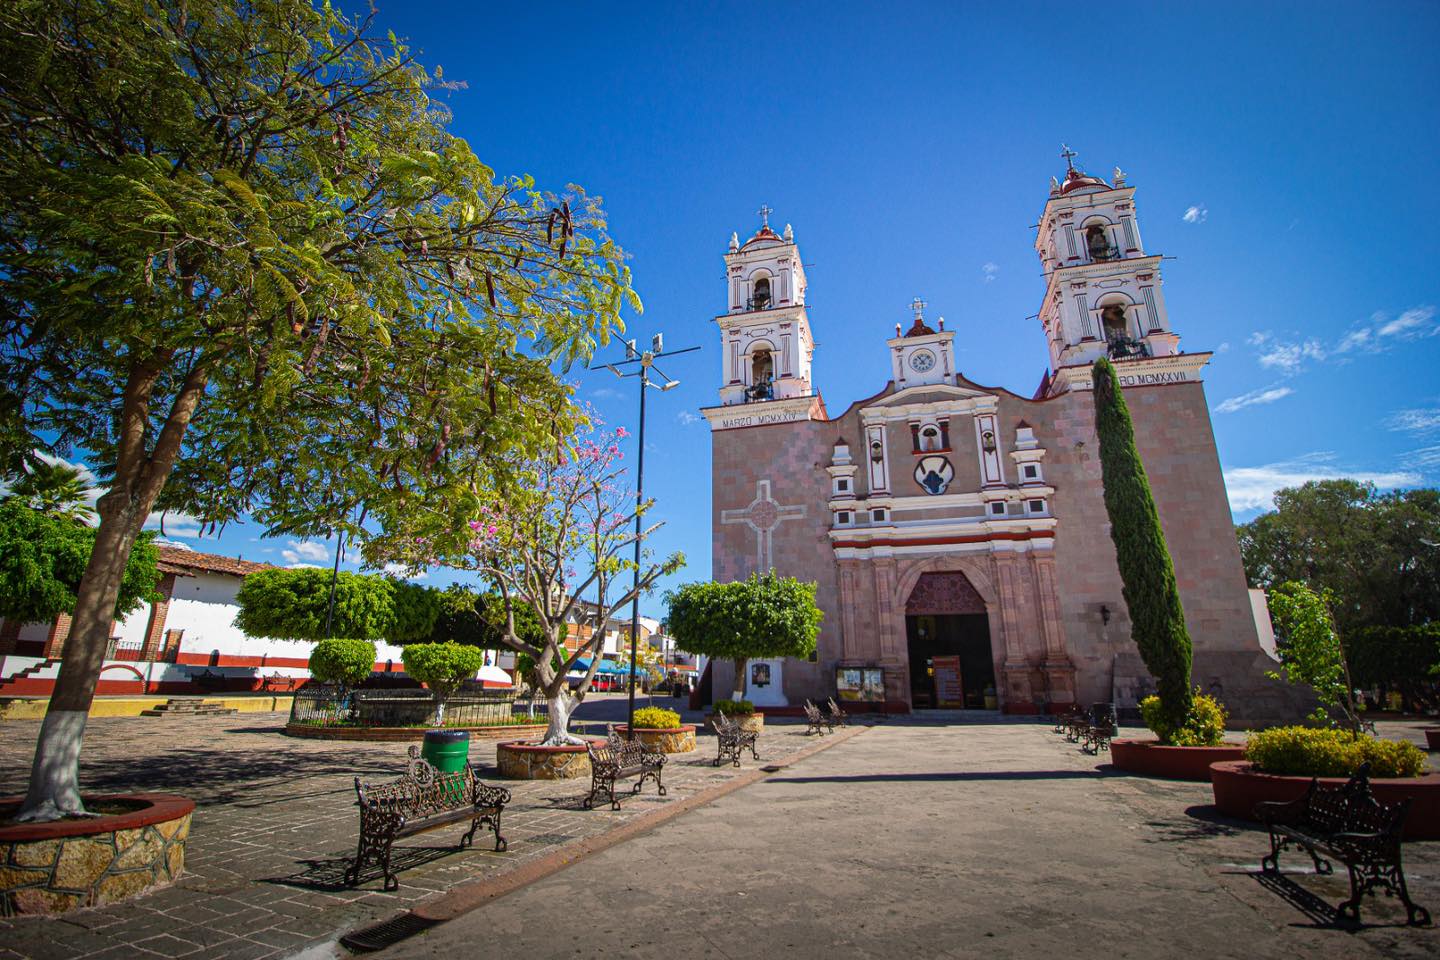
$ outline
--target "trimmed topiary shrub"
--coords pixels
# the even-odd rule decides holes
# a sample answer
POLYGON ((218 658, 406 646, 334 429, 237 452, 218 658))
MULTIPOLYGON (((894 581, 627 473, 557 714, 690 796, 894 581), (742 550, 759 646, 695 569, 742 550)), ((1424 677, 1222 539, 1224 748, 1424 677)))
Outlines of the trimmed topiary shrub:
POLYGON ((406 674, 427 685, 436 703, 435 726, 443 725, 444 703, 466 681, 472 679, 484 664, 484 651, 476 647, 448 641, 441 643, 427 643, 411 644, 404 647, 402 657, 406 674))
POLYGON ((659 729, 672 730, 681 726, 681 718, 679 712, 672 710, 654 706, 637 709, 634 713, 634 729, 659 729))
POLYGON ((1162 745, 1181 746, 1216 746, 1223 742, 1227 713, 1221 703, 1213 697, 1200 693, 1198 687, 1191 701, 1190 711, 1184 723, 1178 726, 1172 723, 1158 696, 1152 695, 1141 700, 1140 707, 1143 722, 1155 734, 1162 745))
POLYGON ((749 715, 755 712, 753 702, 746 700, 716 700, 713 706, 714 712, 723 713, 727 716, 742 715, 749 715))
POLYGON ((336 683, 347 687, 359 683, 370 677, 376 658, 376 645, 368 640, 349 638, 330 638, 317 641, 311 653, 308 666, 312 677, 321 682, 336 683))
POLYGON ((1418 777, 1425 772, 1426 757, 1419 747, 1407 741, 1384 740, 1343 730, 1289 726, 1262 731, 1251 735, 1246 745, 1246 757, 1259 771, 1272 774, 1329 777, 1351 777, 1363 763, 1370 762, 1370 776, 1376 778, 1418 777))

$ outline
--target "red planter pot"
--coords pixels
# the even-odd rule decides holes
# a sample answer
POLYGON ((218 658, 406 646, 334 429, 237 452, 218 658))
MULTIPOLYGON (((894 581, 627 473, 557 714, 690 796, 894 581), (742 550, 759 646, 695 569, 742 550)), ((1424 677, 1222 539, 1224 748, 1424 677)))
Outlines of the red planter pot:
POLYGON ((1217 746, 1162 746, 1155 740, 1117 739, 1110 743, 1111 761, 1114 767, 1138 775, 1209 783, 1211 776, 1211 763, 1243 759, 1245 746, 1239 743, 1223 743, 1217 746))
MULTIPOLYGON (((1224 815, 1238 819, 1254 820, 1254 807, 1259 802, 1293 800, 1304 794, 1312 778, 1301 776, 1281 776, 1257 772, 1249 761, 1225 761, 1211 765, 1211 781, 1216 807, 1224 815)), ((1379 802, 1390 804, 1409 799, 1411 803, 1403 835, 1406 840, 1440 840, 1440 773, 1430 773, 1420 777, 1376 779, 1370 781, 1372 791, 1379 802)), ((1342 786, 1347 778, 1319 778, 1323 786, 1342 786)))

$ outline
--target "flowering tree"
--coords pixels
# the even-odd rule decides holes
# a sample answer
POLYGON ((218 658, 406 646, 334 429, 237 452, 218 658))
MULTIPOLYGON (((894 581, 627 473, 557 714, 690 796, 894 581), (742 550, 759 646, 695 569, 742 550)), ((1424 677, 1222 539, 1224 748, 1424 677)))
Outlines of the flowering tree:
POLYGON ((498 485, 498 497, 483 498, 474 490, 452 499, 392 503, 404 515, 388 514, 379 519, 387 534, 367 542, 366 555, 371 562, 398 560, 416 567, 439 564, 475 572, 498 594, 504 616, 503 643, 531 659, 539 690, 547 700, 550 718, 543 745, 582 743, 567 731, 570 715, 589 689, 600 662, 599 650, 611 615, 685 563, 679 552, 658 563, 642 558, 637 584, 631 575, 637 568, 628 554, 662 525, 658 523, 636 530, 636 522, 653 506, 653 499, 638 503, 624 482, 620 442, 628 433, 622 428, 585 437, 571 447, 559 443, 547 456, 512 459, 491 469, 506 480, 498 485), (596 629, 571 652, 564 647, 568 624, 587 594, 598 598, 586 612, 596 629), (572 693, 566 677, 588 656, 588 669, 572 693), (539 623, 539 636, 523 631, 522 613, 528 610, 539 623))

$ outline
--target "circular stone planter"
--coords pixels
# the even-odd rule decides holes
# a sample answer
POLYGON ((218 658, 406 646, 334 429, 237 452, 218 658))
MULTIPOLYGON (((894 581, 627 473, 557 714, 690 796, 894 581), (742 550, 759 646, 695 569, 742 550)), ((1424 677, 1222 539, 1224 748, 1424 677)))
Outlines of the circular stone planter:
POLYGON ((1225 743, 1215 746, 1161 746, 1157 740, 1116 739, 1110 743, 1111 762, 1117 769, 1144 776, 1201 782, 1209 782, 1211 777, 1210 764, 1217 762, 1243 759, 1245 747, 1243 743, 1225 743))
MULTIPOLYGON (((42 823, 24 823, 0 827, 0 915, 57 913, 73 909, 112 903, 176 880, 183 871, 185 846, 195 803, 178 795, 144 794, 87 795, 83 799, 87 808, 124 807, 122 812, 42 823)), ((0 817, 14 816, 23 797, 0 798, 0 817)))
MULTIPOLYGON (((696 725, 682 725, 675 728, 636 728, 636 737, 645 747, 668 754, 690 752, 696 748, 696 725)), ((624 724, 616 724, 615 729, 622 737, 627 734, 628 726, 624 724)))
POLYGON ((1424 730, 1427 742, 1427 749, 1432 752, 1436 751, 1440 751, 1440 727, 1431 727, 1424 730))
POLYGON ((583 778, 592 774, 586 746, 581 745, 540 746, 519 741, 497 743, 497 762, 500 774, 504 778, 522 780, 550 780, 583 778))
MULTIPOLYGON (((420 741, 431 727, 362 727, 328 726, 288 723, 284 729, 286 735, 301 738, 359 741, 420 741)), ((516 737, 528 737, 542 735, 548 727, 544 724, 447 727, 442 729, 469 732, 474 739, 498 739, 516 737)))
MULTIPOLYGON (((1223 814, 1237 819, 1254 820, 1254 806, 1261 801, 1286 801, 1296 799, 1304 794, 1312 778, 1301 776, 1285 776, 1259 773, 1249 761, 1221 761, 1211 766, 1211 779, 1216 808, 1223 814)), ((1440 773, 1430 773, 1419 777, 1370 779, 1371 790, 1378 801, 1389 804, 1408 799, 1412 800, 1403 835, 1406 840, 1440 840, 1440 773)), ((1321 777, 1320 784, 1327 786, 1342 786, 1348 778, 1321 777)))
MULTIPOLYGON (((764 713, 757 712, 752 714, 725 715, 730 719, 737 720, 742 730, 759 734, 763 732, 764 726, 764 713)), ((711 713, 705 716, 706 725, 713 731, 714 727, 713 723, 715 714, 711 713)))

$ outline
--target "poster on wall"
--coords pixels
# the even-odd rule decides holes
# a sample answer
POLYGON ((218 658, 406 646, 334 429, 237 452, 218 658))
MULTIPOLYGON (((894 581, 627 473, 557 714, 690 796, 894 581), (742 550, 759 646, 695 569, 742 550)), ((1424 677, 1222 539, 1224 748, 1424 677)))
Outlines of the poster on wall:
POLYGON ((766 663, 757 663, 751 665, 751 674, 750 685, 753 687, 764 687, 769 685, 771 681, 771 674, 770 665, 766 663))
POLYGON ((965 708, 964 695, 961 679, 960 656, 935 656, 932 661, 936 706, 940 708, 965 708))
POLYGON ((861 702, 881 702, 885 701, 884 673, 883 668, 873 667, 837 667, 836 672, 837 698, 842 701, 861 702))

